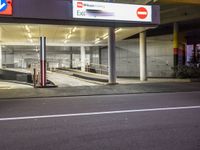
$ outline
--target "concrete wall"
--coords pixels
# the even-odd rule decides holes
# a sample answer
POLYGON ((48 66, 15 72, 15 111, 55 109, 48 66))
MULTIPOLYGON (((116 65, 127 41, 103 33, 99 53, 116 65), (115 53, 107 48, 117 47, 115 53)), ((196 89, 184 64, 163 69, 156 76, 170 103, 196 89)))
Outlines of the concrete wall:
MULTIPOLYGON (((21 51, 15 51, 11 53, 10 54, 9 50, 4 50, 3 55, 3 64, 7 66, 7 67, 16 68, 28 68, 32 66, 32 65, 39 64, 40 62, 40 58, 39 53, 38 53, 34 51, 25 51, 27 50, 21 51), (8 66, 8 64, 12 64, 12 66, 8 66)), ((70 67, 70 52, 69 50, 63 51, 57 51, 56 49, 47 52, 47 68, 53 68, 66 67, 70 67)), ((73 55, 73 66, 74 68, 78 68, 81 66, 80 61, 80 48, 78 47, 74 47, 72 51, 73 55)), ((90 51, 88 47, 86 50, 86 64, 89 64, 90 62, 90 51)))
MULTIPOLYGON (((165 35, 167 36, 148 37, 147 40, 147 54, 148 58, 147 59, 148 77, 170 77, 172 76, 173 58, 173 52, 172 35, 165 35)), ((137 39, 133 39, 131 40, 127 40, 121 41, 116 43, 116 59, 117 63, 116 67, 117 71, 117 76, 126 77, 139 77, 139 40, 137 39)), ((107 48, 103 48, 101 52, 101 58, 102 64, 103 64, 107 65, 108 61, 107 52, 107 48)))
POLYGON ((3 51, 2 54, 2 65, 8 67, 8 68, 11 67, 11 68, 14 67, 14 53, 11 51, 6 51, 8 52, 3 51))

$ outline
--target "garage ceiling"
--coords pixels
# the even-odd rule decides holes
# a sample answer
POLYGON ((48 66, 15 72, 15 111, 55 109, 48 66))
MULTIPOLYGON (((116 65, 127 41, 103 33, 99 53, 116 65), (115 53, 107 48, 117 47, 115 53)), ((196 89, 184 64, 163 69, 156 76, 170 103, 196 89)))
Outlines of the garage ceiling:
MULTIPOLYGON (((46 36, 47 38, 47 44, 51 46, 51 45, 58 46, 69 45, 73 46, 82 45, 106 45, 107 43, 108 33, 108 29, 103 27, 91 27, 75 26, 53 25, 31 24, 0 24, 0 39, 1 45, 39 45, 39 37, 42 36, 46 36)), ((140 27, 136 27, 132 28, 120 28, 116 29, 116 40, 118 41, 126 38, 130 36, 138 33, 142 31, 147 29, 148 28, 140 27)))

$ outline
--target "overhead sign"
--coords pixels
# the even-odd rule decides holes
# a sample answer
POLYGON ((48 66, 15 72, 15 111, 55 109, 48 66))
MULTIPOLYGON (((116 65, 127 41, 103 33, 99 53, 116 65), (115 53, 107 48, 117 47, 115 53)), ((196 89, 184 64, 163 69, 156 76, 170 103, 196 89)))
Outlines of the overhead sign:
POLYGON ((152 22, 152 6, 142 5, 120 4, 118 3, 94 2, 92 1, 85 1, 73 0, 73 18, 88 19, 95 19, 100 20, 98 19, 105 20, 127 21, 142 22, 152 22))
POLYGON ((12 0, 0 0, 0 15, 12 15, 12 0))

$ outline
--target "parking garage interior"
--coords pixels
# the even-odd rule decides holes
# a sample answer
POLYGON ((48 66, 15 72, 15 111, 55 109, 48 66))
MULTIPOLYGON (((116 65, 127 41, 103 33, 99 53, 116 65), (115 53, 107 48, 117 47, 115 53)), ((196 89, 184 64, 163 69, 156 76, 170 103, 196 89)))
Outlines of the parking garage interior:
MULTIPOLYGON (((47 47, 46 51, 47 59, 47 79, 51 81, 60 87, 67 86, 87 86, 96 85, 108 82, 108 63, 101 63, 102 59, 100 55, 100 48, 107 47, 108 33, 108 29, 104 27, 71 26, 63 25, 30 24, 22 24, 4 23, 0 24, 1 30, 1 41, 2 69, 12 71, 16 71, 33 74, 34 67, 38 72, 40 69, 40 57, 39 50, 40 52, 39 38, 44 35, 47 39, 47 47), (92 73, 99 74, 96 76, 93 74, 91 75, 98 79, 95 83, 88 80, 88 78, 84 78, 89 74, 81 74, 81 71, 85 73, 89 72, 92 73), (84 77, 80 80, 80 74, 84 77)), ((140 32, 147 29, 147 27, 129 27, 125 28, 116 28, 115 31, 116 37, 116 41, 120 41, 132 35, 140 32)))
MULTIPOLYGON (((47 39, 47 78, 59 86, 67 86, 96 85, 108 83, 108 38, 109 38, 107 25, 91 23, 95 26, 86 26, 82 23, 74 25, 70 25, 65 22, 56 24, 55 22, 47 23, 37 23, 33 21, 24 21, 27 23, 12 23, 15 22, 21 22, 19 21, 10 21, 7 17, 0 25, 1 51, 1 64, 2 69, 20 71, 33 74, 34 67, 39 71, 39 63, 40 37, 44 35, 47 39), (96 78, 101 79, 101 82, 94 82, 90 80, 96 78), (90 79, 86 78, 91 75, 90 79)), ((177 3, 161 1, 154 2, 146 0, 140 1, 127 1, 127 3, 142 4, 157 4, 161 5, 161 25, 149 27, 139 27, 135 26, 123 27, 119 26, 115 28, 116 42, 116 73, 119 81, 123 78, 135 79, 139 81, 138 77, 140 76, 139 53, 139 33, 146 31, 147 37, 147 77, 165 78, 169 78, 173 77, 174 57, 173 47, 174 37, 173 38, 174 23, 177 23, 179 31, 179 38, 178 45, 179 47, 178 64, 187 64, 192 57, 195 56, 195 60, 198 61, 199 45, 199 38, 197 33, 199 33, 199 4, 195 5, 188 2, 182 1, 177 3)))

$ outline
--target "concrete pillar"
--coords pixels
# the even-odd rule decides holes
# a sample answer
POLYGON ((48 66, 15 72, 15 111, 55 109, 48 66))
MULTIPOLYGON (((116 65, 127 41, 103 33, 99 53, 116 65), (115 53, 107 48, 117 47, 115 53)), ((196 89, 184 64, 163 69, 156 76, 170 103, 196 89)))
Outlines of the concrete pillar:
POLYGON ((140 80, 142 81, 146 81, 147 79, 147 52, 146 48, 147 50, 146 45, 146 32, 141 32, 140 35, 140 45, 139 43, 140 47, 140 80))
POLYGON ((177 66, 178 64, 178 31, 179 33, 178 28, 178 23, 174 23, 173 26, 173 49, 174 53, 173 51, 174 55, 173 53, 174 57, 174 66, 177 66))
POLYGON ((116 58, 115 43, 115 28, 113 27, 109 27, 109 31, 108 44, 108 70, 109 80, 109 84, 116 84, 116 58))
POLYGON ((83 46, 81 46, 81 71, 85 72, 86 60, 86 56, 85 47, 83 46))
POLYGON ((0 44, 0 68, 2 68, 2 46, 0 44))

